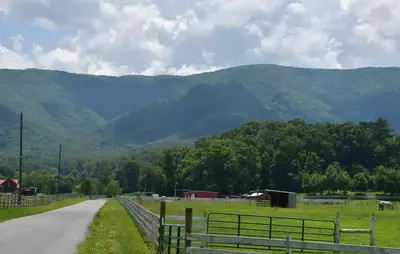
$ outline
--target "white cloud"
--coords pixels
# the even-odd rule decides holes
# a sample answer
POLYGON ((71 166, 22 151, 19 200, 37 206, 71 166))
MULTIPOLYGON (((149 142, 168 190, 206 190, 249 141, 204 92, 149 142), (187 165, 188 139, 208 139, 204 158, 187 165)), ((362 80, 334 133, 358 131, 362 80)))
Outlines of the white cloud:
POLYGON ((34 65, 32 61, 26 56, 22 54, 20 54, 5 47, 1 45, 0 46, 0 68, 9 69, 19 69, 32 68, 34 65))
POLYGON ((55 23, 48 19, 43 17, 35 17, 33 23, 38 26, 42 28, 52 30, 57 28, 57 25, 55 23))
POLYGON ((210 52, 203 50, 202 53, 202 55, 207 64, 213 64, 214 60, 215 53, 211 52, 210 52))
POLYGON ((180 75, 188 75, 200 73, 207 72, 215 71, 223 68, 227 68, 230 66, 221 67, 204 65, 198 66, 192 64, 190 65, 183 65, 178 68, 174 67, 169 67, 167 66, 163 63, 159 61, 152 61, 149 68, 137 74, 143 75, 147 75, 149 76, 161 74, 180 75))
POLYGON ((8 11, 8 0, 0 0, 0 13, 2 12, 7 13, 8 11))
MULTIPOLYGON (((263 62, 299 66, 325 68, 350 68, 368 65, 382 66, 391 65, 400 66, 400 15, 400 1, 396 0, 244 0, 195 0, 191 1, 161 0, 71 0, 67 1, 49 0, 21 0, 9 2, 5 0, 0 0, 0 10, 10 17, 1 22, 13 22, 17 20, 49 34, 50 44, 43 45, 31 38, 34 31, 25 37, 26 30, 19 30, 17 25, 11 33, 18 35, 11 38, 3 36, 0 30, 0 38, 3 42, 0 46, 0 68, 27 68, 31 67, 62 70, 81 73, 116 75, 133 74, 155 75, 163 73, 181 75, 210 71, 234 65, 263 62), (7 39, 10 46, 5 47, 7 39), (32 50, 29 45, 35 45, 32 50)), ((38 42, 47 39, 37 37, 38 42)))
POLYGON ((23 48, 23 43, 24 39, 19 33, 17 36, 13 36, 10 38, 12 41, 12 46, 14 51, 17 52, 21 52, 23 48))

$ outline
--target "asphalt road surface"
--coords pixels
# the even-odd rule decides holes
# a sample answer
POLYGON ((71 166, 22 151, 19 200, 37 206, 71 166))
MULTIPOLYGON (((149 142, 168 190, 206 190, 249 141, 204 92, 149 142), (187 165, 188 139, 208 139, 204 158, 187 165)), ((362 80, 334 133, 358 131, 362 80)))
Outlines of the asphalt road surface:
POLYGON ((0 223, 0 253, 9 254, 75 254, 77 245, 81 242, 86 240, 88 228, 98 210, 105 204, 106 200, 91 200, 63 208, 31 216, 11 220, 0 223))

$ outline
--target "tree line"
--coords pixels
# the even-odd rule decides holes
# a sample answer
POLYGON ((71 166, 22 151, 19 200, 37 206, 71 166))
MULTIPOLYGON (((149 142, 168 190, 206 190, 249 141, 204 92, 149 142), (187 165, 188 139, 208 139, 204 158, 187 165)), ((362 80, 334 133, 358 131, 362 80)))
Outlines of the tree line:
MULTIPOLYGON (((286 122, 277 121, 249 122, 238 128, 227 131, 219 136, 202 137, 196 140, 192 147, 177 147, 165 149, 155 149, 136 151, 114 160, 84 161, 71 162, 64 166, 61 188, 64 191, 80 191, 86 194, 98 194, 115 195, 122 192, 129 193, 137 191, 158 193, 162 195, 173 195, 175 189, 184 189, 217 191, 222 195, 235 195, 247 193, 251 190, 264 189, 275 189, 319 194, 350 191, 364 192, 369 190, 391 194, 400 194, 400 138, 391 127, 389 121, 378 117, 375 121, 367 122, 326 123, 308 124, 304 120, 296 119, 286 122)), ((25 183, 37 187, 42 191, 51 193, 55 191, 56 170, 51 168, 24 173, 25 183)), ((10 174, 14 170, 0 165, 0 175, 10 174)))

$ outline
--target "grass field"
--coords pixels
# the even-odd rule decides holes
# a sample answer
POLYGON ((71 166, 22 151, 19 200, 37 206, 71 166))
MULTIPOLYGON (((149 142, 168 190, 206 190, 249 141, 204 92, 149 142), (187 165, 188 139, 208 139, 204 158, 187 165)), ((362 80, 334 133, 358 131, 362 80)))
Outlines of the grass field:
MULTIPOLYGON (((250 202, 220 201, 182 201, 167 203, 167 215, 184 215, 186 206, 193 208, 193 216, 203 216, 203 213, 217 212, 230 213, 247 214, 269 216, 278 216, 335 221, 337 211, 341 213, 341 228, 347 228, 368 229, 370 226, 370 215, 373 211, 375 215, 375 245, 379 246, 396 247, 400 247, 400 224, 396 223, 400 220, 400 213, 398 210, 392 211, 378 211, 376 200, 362 201, 352 201, 348 204, 334 204, 330 205, 298 203, 297 208, 293 209, 261 207, 257 207, 254 201, 250 206, 250 202)), ((267 218, 252 216, 242 216, 241 223, 248 222, 253 224, 242 224, 241 234, 249 234, 256 232, 260 235, 261 229, 267 227, 261 224, 268 224, 267 218), (247 229, 247 233, 243 232, 247 229)), ((369 234, 348 234, 342 233, 340 242, 350 244, 362 244, 369 245, 369 234)), ((221 215, 211 215, 211 220, 223 220, 227 222, 218 224, 228 226, 229 221, 235 222, 229 225, 232 229, 223 229, 225 233, 237 234, 237 229, 234 229, 237 224, 237 216, 221 215)), ((143 200, 142 205, 153 212, 159 213, 159 204, 154 201, 147 200, 143 200)), ((301 225, 301 221, 282 220, 274 219, 273 224, 290 225, 301 225)), ((319 222, 312 222, 306 221, 307 226, 333 227, 333 223, 319 222)), ((283 226, 275 226, 272 230, 274 235, 284 237, 287 233, 274 232, 280 230, 283 226)), ((333 236, 317 236, 313 235, 313 239, 333 241, 333 236)), ((287 230, 292 232, 301 230, 300 228, 287 230)), ((315 231, 306 231, 306 239, 307 237, 307 232, 323 232, 319 230, 315 231)), ((293 239, 297 236, 291 233, 293 239)))
POLYGON ((34 206, 30 207, 14 208, 4 208, 0 209, 0 222, 4 221, 21 217, 33 215, 53 210, 72 205, 79 203, 85 200, 87 200, 83 198, 69 198, 53 202, 47 205, 34 206))
POLYGON ((96 216, 93 223, 90 227, 90 234, 87 241, 81 244, 78 248, 78 253, 81 254, 115 254, 129 254, 133 253, 138 254, 147 254, 151 253, 132 219, 118 201, 114 200, 110 200, 102 207, 96 216))

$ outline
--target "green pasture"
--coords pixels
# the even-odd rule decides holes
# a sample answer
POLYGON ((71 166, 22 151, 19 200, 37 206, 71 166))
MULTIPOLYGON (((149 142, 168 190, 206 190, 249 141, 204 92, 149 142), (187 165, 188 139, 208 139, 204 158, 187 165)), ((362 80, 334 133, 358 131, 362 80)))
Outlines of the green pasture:
MULTIPOLYGON (((392 211, 387 210, 383 211, 379 211, 377 205, 378 201, 374 200, 358 201, 354 200, 347 204, 329 204, 329 205, 310 203, 298 203, 296 209, 261 207, 257 207, 255 201, 251 202, 223 201, 189 201, 181 200, 166 203, 166 207, 167 215, 184 215, 186 206, 193 208, 193 216, 204 216, 204 212, 208 214, 213 212, 255 215, 257 216, 241 216, 241 235, 257 235, 268 237, 269 231, 268 218, 262 216, 302 218, 306 219, 305 224, 305 238, 312 238, 309 240, 323 240, 333 242, 333 230, 329 232, 328 228, 334 229, 333 221, 335 221, 336 213, 340 211, 341 223, 341 228, 353 229, 366 229, 370 228, 370 217, 371 213, 375 213, 375 245, 379 246, 394 247, 400 247, 400 212, 396 209, 392 211), (317 221, 309 221, 312 220, 326 220, 329 222, 317 221), (326 236, 315 234, 326 234, 332 234, 332 235, 326 236), (327 228, 326 230, 316 229, 317 228, 327 228)), ((293 220, 273 218, 272 238, 280 237, 284 238, 288 233, 278 231, 285 231, 290 232, 292 238, 301 238, 301 226, 302 222, 299 220, 293 220), (296 225, 300 227, 290 227, 296 225)), ((211 229, 211 231, 216 231, 234 235, 237 235, 237 226, 238 216, 234 215, 224 215, 216 214, 210 216, 210 220, 224 221, 222 222, 211 222, 210 225, 229 227, 229 229, 211 229)), ((341 243, 352 244, 360 244, 369 245, 370 234, 355 233, 341 233, 341 243)), ((158 214, 160 209, 160 203, 152 200, 142 200, 142 205, 153 212, 158 214)), ((171 222, 167 221, 167 223, 179 223, 183 224, 185 222, 171 222)), ((198 225, 198 222, 193 222, 194 225, 198 225)))
POLYGON ((33 215, 53 210, 76 204, 86 200, 87 199, 75 197, 73 198, 68 198, 61 200, 52 202, 52 203, 45 205, 41 205, 29 207, 2 208, 0 210, 0 222, 21 217, 33 215))

